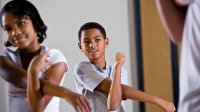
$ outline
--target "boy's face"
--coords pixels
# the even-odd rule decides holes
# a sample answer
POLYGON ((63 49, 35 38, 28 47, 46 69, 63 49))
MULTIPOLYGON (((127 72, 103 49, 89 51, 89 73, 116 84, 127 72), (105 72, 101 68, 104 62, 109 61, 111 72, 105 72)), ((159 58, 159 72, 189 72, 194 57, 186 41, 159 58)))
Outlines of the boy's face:
POLYGON ((91 62, 95 62, 100 60, 105 61, 105 48, 107 48, 109 41, 107 38, 105 40, 102 34, 99 29, 93 28, 91 29, 83 30, 81 33, 81 40, 78 45, 80 49, 89 60, 91 62))

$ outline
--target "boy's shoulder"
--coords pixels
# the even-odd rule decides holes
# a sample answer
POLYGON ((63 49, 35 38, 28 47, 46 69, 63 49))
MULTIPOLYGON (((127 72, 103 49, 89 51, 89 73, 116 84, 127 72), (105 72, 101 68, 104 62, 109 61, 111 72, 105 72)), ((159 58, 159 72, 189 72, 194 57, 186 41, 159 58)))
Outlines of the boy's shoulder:
POLYGON ((75 65, 79 68, 84 68, 88 66, 93 66, 90 62, 86 61, 81 61, 79 62, 75 65))

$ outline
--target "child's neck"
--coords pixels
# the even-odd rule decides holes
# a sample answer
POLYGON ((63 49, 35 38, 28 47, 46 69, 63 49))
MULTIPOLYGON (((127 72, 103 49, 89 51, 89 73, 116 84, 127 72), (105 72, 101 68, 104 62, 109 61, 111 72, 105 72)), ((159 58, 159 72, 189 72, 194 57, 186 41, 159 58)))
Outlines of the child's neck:
POLYGON ((105 61, 97 62, 89 62, 91 63, 99 67, 99 68, 106 69, 106 61, 104 60, 105 61))

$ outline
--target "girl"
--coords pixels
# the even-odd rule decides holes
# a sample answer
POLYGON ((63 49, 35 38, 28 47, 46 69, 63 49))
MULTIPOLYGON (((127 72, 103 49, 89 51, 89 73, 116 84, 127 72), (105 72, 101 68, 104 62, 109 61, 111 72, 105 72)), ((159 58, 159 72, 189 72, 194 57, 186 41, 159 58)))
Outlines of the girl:
POLYGON ((8 41, 4 43, 6 47, 13 46, 17 48, 17 49, 13 51, 8 48, 0 53, 0 74, 3 79, 8 82, 9 86, 9 112, 30 112, 28 111, 36 112, 59 112, 59 101, 58 97, 52 97, 53 95, 65 98, 78 112, 85 111, 90 111, 90 107, 88 103, 86 98, 67 89, 57 86, 63 84, 64 74, 67 70, 67 62, 63 54, 59 50, 55 49, 48 49, 46 46, 40 45, 46 37, 46 33, 47 27, 43 22, 37 10, 34 5, 29 2, 25 0, 14 0, 7 3, 2 9, 0 15, 0 20, 2 28, 6 31, 8 37, 8 41))

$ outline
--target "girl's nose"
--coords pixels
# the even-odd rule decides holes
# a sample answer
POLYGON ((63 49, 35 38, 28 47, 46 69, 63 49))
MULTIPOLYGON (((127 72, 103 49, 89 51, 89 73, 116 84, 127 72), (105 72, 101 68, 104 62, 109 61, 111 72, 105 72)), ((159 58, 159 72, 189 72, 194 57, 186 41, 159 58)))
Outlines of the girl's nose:
POLYGON ((16 29, 12 31, 12 36, 17 36, 21 34, 22 34, 21 30, 17 28, 16 29))

